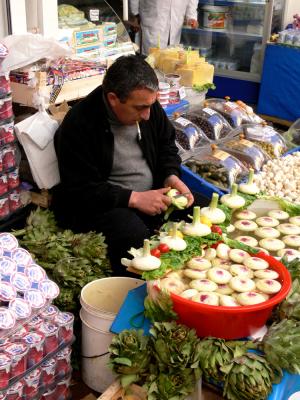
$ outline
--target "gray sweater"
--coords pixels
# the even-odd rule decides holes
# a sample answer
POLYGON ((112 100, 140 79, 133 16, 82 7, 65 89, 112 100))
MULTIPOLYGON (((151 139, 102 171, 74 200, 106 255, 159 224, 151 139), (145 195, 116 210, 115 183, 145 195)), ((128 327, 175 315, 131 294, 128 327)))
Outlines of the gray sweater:
POLYGON ((130 126, 122 125, 118 120, 106 100, 104 99, 108 112, 110 127, 114 137, 114 143, 113 166, 108 181, 113 184, 116 184, 124 188, 139 192, 149 190, 152 188, 153 182, 153 177, 149 167, 139 144, 139 137, 136 124, 130 126))

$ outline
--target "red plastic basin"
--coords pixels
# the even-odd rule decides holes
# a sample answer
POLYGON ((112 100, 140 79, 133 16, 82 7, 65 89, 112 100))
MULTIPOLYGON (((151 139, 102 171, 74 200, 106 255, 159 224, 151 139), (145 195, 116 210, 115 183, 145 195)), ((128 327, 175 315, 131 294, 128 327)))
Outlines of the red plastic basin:
POLYGON ((213 336, 214 337, 228 339, 237 339, 246 337, 251 335, 264 326, 271 314, 273 308, 283 300, 289 292, 291 287, 291 279, 290 274, 286 267, 273 257, 261 252, 254 256, 259 257, 265 260, 269 263, 269 268, 275 270, 279 275, 278 279, 282 285, 281 290, 270 299, 262 303, 250 306, 231 307, 219 306, 214 306, 197 303, 174 294, 171 294, 174 309, 179 317, 178 322, 192 328, 195 328, 199 337, 213 336))

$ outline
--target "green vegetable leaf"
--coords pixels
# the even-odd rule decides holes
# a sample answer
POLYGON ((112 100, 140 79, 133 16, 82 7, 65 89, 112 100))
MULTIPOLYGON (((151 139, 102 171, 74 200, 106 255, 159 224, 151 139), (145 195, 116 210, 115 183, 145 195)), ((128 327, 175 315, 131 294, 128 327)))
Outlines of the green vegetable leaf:
POLYGON ((245 244, 236 240, 232 239, 230 239, 226 237, 224 240, 224 241, 228 246, 232 248, 237 249, 243 250, 251 254, 255 254, 259 253, 259 250, 245 244))
POLYGON ((192 89, 198 92, 201 92, 206 91, 210 89, 211 90, 215 90, 216 88, 216 86, 212 83, 207 83, 203 85, 193 85, 192 89))
POLYGON ((298 204, 291 203, 279 197, 269 197, 270 200, 274 200, 278 202, 282 210, 287 212, 290 216, 291 217, 300 215, 300 205, 298 204))

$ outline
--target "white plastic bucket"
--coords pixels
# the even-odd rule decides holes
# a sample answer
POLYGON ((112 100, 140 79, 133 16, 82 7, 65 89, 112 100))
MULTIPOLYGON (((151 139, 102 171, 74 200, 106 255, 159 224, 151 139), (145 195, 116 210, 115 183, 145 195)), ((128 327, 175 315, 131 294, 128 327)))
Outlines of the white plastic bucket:
POLYGON ((115 377, 107 365, 109 359, 108 348, 112 340, 113 334, 109 332, 110 327, 127 295, 128 291, 144 284, 144 281, 132 278, 122 277, 113 277, 96 280, 91 282, 84 287, 81 292, 80 302, 82 306, 80 313, 82 324, 82 378, 85 384, 97 392, 103 393, 112 382, 114 381, 115 377))
POLYGON ((228 25, 228 13, 229 9, 228 7, 218 6, 213 6, 207 5, 202 7, 203 13, 203 26, 204 28, 215 29, 226 29, 228 25))

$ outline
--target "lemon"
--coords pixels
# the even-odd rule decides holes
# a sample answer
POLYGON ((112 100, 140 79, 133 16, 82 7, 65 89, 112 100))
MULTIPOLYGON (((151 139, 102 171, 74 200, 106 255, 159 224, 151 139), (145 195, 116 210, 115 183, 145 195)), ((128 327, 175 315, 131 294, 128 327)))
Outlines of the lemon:
POLYGON ((200 218, 200 222, 210 227, 212 226, 212 223, 210 219, 205 216, 201 216, 200 218))

